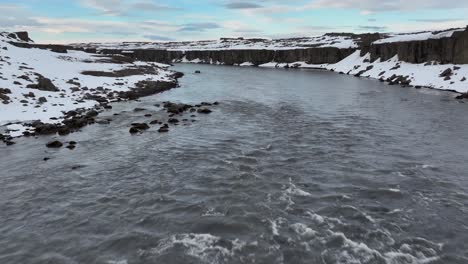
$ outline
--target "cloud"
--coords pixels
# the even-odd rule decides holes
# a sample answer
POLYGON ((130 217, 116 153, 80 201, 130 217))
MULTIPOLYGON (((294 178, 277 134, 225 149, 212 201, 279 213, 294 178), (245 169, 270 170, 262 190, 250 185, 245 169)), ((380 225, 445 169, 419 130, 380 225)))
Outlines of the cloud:
POLYGON ((461 21, 464 19, 454 19, 451 18, 447 19, 412 19, 409 21, 420 22, 429 23, 446 22, 450 22, 461 21))
POLYGON ((339 0, 341 1, 333 0, 315 0, 303 7, 311 9, 327 8, 350 9, 356 9, 361 10, 361 13, 366 15, 379 12, 396 11, 406 11, 426 9, 445 9, 464 8, 468 8, 468 1, 452 0, 447 0, 443 1, 437 0, 413 0, 409 1, 405 0, 381 0, 377 1, 373 0, 339 0))
POLYGON ((232 2, 225 4, 225 7, 229 9, 249 9, 260 8, 264 6, 255 3, 247 2, 232 2))
POLYGON ((387 31, 387 27, 385 26, 358 26, 358 30, 361 31, 368 31, 379 32, 383 32, 387 31))
POLYGON ((194 31, 199 32, 211 29, 216 29, 222 27, 219 25, 220 24, 207 22, 208 23, 193 23, 183 24, 182 27, 177 31, 194 31))
POLYGON ((152 2, 146 1, 129 2, 128 0, 80 0, 82 5, 85 7, 97 10, 103 15, 118 16, 124 16, 136 11, 141 12, 156 12, 172 10, 181 10, 181 8, 177 8, 164 5, 157 4, 152 2))

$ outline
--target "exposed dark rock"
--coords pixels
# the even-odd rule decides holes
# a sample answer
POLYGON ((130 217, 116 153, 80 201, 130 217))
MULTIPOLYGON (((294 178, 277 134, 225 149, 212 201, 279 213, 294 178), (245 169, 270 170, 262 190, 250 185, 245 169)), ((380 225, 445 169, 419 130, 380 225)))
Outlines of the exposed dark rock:
POLYGON ((201 108, 196 111, 199 113, 204 114, 208 114, 212 112, 213 111, 207 108, 201 108))
POLYGON ((167 110, 168 113, 173 114, 180 114, 186 111, 191 108, 191 106, 186 104, 178 104, 169 102, 165 102, 163 107, 167 110))
POLYGON ((169 132, 169 127, 166 123, 165 125, 161 126, 158 130, 159 133, 165 133, 169 132))
POLYGON ((47 135, 56 134, 58 131, 57 125, 53 124, 45 124, 41 122, 37 122, 39 123, 33 123, 32 126, 33 127, 35 128, 35 133, 38 135, 47 135))
POLYGON ((388 43, 374 44, 370 47, 371 59, 373 61, 379 58, 383 61, 385 61, 397 55, 400 60, 411 63, 422 63, 436 61, 444 64, 448 63, 457 64, 468 64, 468 28, 464 31, 454 32, 451 37, 436 39, 432 39, 417 41, 411 41, 388 43))
POLYGON ((64 126, 60 127, 59 127, 57 131, 59 135, 63 136, 66 135, 70 134, 71 132, 71 131, 68 127, 64 126))
POLYGON ((443 71, 440 75, 440 77, 449 77, 453 75, 453 72, 451 68, 447 68, 447 69, 443 71))
POLYGON ((59 141, 55 140, 56 141, 52 141, 46 144, 47 147, 50 148, 61 148, 63 145, 63 143, 59 141))
POLYGON ((468 93, 463 93, 459 95, 455 98, 460 100, 464 99, 468 99, 468 93))
POLYGON ((131 91, 120 92, 119 95, 120 98, 125 99, 134 100, 143 97, 152 95, 166 91, 171 89, 177 87, 177 83, 175 82, 157 81, 142 81, 136 84, 137 87, 130 90, 131 91))
POLYGON ((44 91, 58 92, 59 90, 52 82, 50 79, 40 76, 38 79, 38 80, 37 84, 33 84, 27 85, 27 88, 35 89, 39 90, 44 91))
POLYGON ((91 110, 86 113, 86 117, 95 117, 99 115, 99 114, 98 112, 94 110, 91 110))
POLYGON ((134 127, 132 127, 129 129, 129 133, 132 134, 140 133, 141 131, 138 129, 134 127))
POLYGON ((193 73, 198 74, 202 73, 200 72, 202 71, 197 70, 193 73))
POLYGON ((47 100, 45 97, 39 97, 38 99, 38 103, 42 104, 48 101, 47 100))
POLYGON ((177 119, 175 118, 171 118, 168 120, 168 124, 169 123, 175 124, 181 122, 177 119))
POLYGON ((71 144, 67 146, 66 147, 66 148, 72 150, 76 148, 76 145, 71 145, 71 144))
POLYGON ((184 73, 180 72, 176 72, 174 73, 170 76, 176 79, 182 78, 184 75, 184 73))
POLYGON ((138 130, 146 130, 150 128, 148 124, 144 123, 134 123, 132 124, 131 124, 133 128, 136 128, 138 130))

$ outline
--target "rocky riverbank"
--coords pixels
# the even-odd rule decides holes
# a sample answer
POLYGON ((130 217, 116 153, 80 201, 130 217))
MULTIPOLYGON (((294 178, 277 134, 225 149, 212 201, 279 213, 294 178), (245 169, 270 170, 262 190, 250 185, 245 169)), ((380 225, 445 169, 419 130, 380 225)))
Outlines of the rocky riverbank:
POLYGON ((59 52, 53 48, 36 47, 29 38, 27 33, 0 33, 0 130, 0 140, 9 145, 14 144, 12 138, 20 136, 49 135, 53 134, 66 135, 74 132, 89 124, 106 121, 97 119, 98 114, 113 107, 109 103, 130 100, 135 100, 141 97, 152 95, 163 92, 178 86, 177 78, 182 78, 183 74, 168 70, 169 65, 150 62, 139 62, 127 57, 118 55, 112 56, 92 54, 77 50, 70 50, 66 49, 59 52))

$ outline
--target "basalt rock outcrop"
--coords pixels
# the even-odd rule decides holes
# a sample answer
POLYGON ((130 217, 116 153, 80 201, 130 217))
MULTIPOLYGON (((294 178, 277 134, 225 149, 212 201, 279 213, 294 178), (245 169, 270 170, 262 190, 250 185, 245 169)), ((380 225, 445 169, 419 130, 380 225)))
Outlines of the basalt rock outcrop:
POLYGON ((451 37, 436 39, 431 39, 415 41, 395 42, 390 43, 374 44, 370 47, 371 60, 375 60, 379 58, 382 60, 387 60, 397 55, 398 55, 399 60, 411 63, 421 63, 435 61, 445 64, 449 63, 458 64, 468 64, 468 27, 463 31, 454 32, 451 37))
POLYGON ((356 49, 342 49, 330 47, 324 48, 313 48, 301 49, 279 50, 224 50, 204 50, 176 51, 149 49, 141 50, 134 50, 123 52, 122 50, 106 49, 99 51, 103 54, 110 55, 124 55, 137 60, 148 61, 152 61, 164 63, 170 63, 174 61, 179 61, 185 58, 187 60, 200 60, 201 63, 220 63, 230 65, 241 64, 245 62, 249 62, 258 65, 274 61, 280 63, 290 63, 300 61, 305 61, 312 64, 333 63, 338 62, 353 53, 356 49))

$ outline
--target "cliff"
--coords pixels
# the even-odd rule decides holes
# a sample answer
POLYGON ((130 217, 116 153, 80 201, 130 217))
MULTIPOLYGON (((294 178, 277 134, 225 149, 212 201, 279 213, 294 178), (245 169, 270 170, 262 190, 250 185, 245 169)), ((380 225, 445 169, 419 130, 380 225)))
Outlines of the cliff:
POLYGON ((374 43, 370 47, 369 51, 371 55, 371 60, 373 61, 380 58, 383 61, 388 60, 397 55, 398 55, 399 60, 411 63, 422 63, 436 61, 445 64, 453 63, 454 64, 468 64, 468 27, 463 31, 456 31, 449 37, 410 41, 374 43))

